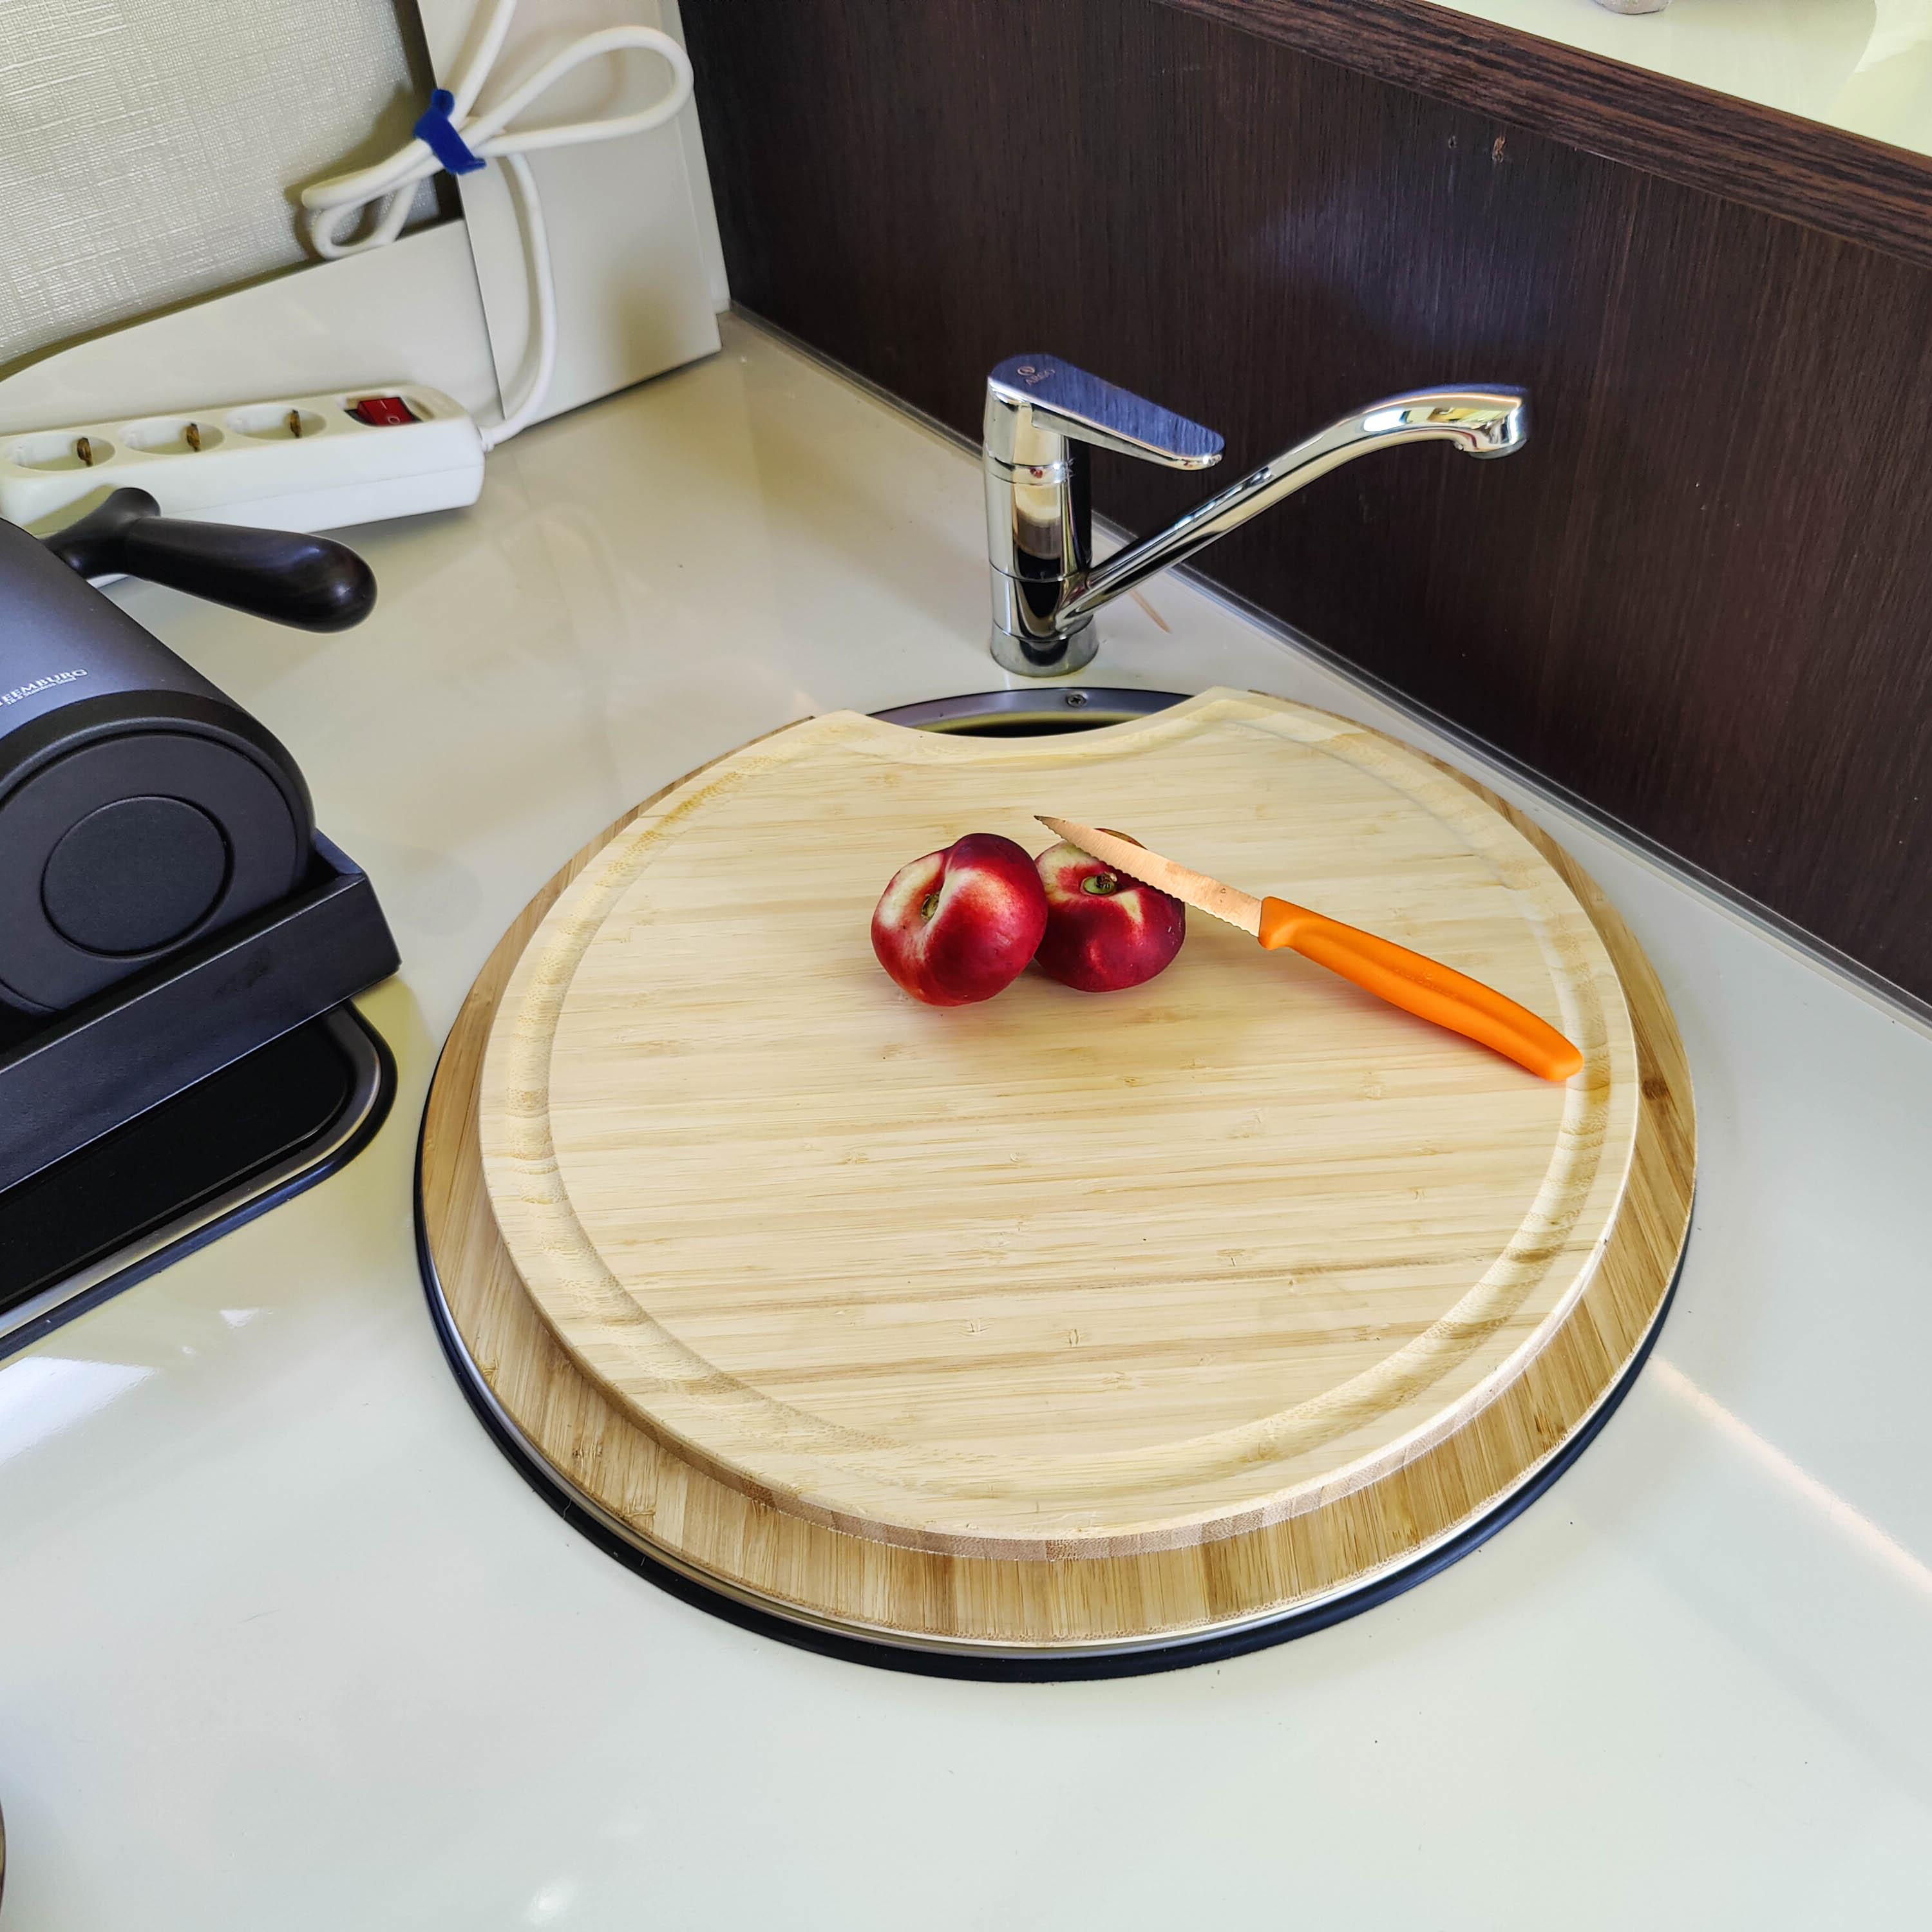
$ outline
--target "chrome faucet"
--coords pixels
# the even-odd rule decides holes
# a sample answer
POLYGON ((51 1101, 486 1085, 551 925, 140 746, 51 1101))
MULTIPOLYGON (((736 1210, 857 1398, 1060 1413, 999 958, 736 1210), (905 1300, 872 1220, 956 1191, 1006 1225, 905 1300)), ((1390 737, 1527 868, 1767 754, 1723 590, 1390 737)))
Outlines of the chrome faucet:
POLYGON ((1491 458, 1515 453, 1528 439, 1527 392, 1504 387, 1431 388, 1389 397, 1342 418, 1188 512, 1165 530, 1132 544, 1096 567, 1092 564, 1088 448, 1099 446, 1180 470, 1205 469, 1218 462, 1225 444, 1220 434, 1048 356, 1017 356, 999 364, 988 376, 982 447, 992 598, 992 655, 1005 670, 1035 678, 1061 676, 1082 668, 1096 654, 1093 613, 1158 572, 1178 562, 1345 462, 1377 449, 1426 440, 1446 440, 1471 455, 1491 458))

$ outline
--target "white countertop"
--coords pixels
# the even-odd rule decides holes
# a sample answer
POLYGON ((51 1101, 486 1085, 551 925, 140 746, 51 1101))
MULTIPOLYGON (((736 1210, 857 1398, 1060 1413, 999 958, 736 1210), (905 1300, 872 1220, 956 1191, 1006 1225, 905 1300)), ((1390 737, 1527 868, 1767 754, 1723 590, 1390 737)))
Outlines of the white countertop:
MULTIPOLYGON (((1654 1358, 1605 1432, 1550 1493, 1475 1555, 1390 1604, 1321 1634, 1217 1666, 1105 1683, 1020 1688, 932 1681, 817 1658, 686 1607, 599 1552, 544 1505, 482 1432, 440 1355, 417 1275, 410 1217, 412 1148, 434 1058, 471 978, 514 914, 564 858, 626 806, 698 763, 792 717, 988 688, 980 481, 968 457, 759 334, 732 325, 723 355, 532 433, 496 454, 476 508, 358 532, 383 589, 372 620, 333 638, 282 632, 143 586, 116 595, 289 742, 310 776, 323 827, 372 872, 404 952, 404 973, 364 1003, 398 1053, 401 1091, 380 1138, 347 1172, 0 1364, 0 1793, 9 1835, 4 1932, 368 1932, 528 1927, 925 1928, 1316 1924, 1394 1928, 1860 1926, 1912 1923, 1932 1904, 1932 1038, 1624 848, 1486 772, 1582 857, 1627 915, 1662 974, 1690 1049, 1702 1132, 1700 1199, 1685 1273, 1654 1358)), ((1438 751, 1430 734, 1190 586, 1168 579, 1112 614, 1089 681, 1192 690, 1224 682, 1342 709, 1438 751)))
POLYGON ((1631 16, 1608 10, 1595 0, 1436 0, 1447 8, 1919 152, 1932 152, 1932 0, 1673 0, 1666 12, 1631 16))

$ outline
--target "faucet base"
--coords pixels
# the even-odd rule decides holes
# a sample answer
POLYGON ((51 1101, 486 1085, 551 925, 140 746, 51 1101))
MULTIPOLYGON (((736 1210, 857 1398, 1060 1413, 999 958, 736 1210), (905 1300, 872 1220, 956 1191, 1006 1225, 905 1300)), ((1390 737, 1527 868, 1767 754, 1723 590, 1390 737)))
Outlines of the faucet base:
POLYGON ((991 632, 990 654, 1004 670, 1030 678, 1052 678, 1066 676, 1082 669, 1093 661, 1097 653, 1098 640, 1090 619, 1067 633, 1040 639, 1023 637, 994 626, 991 632))

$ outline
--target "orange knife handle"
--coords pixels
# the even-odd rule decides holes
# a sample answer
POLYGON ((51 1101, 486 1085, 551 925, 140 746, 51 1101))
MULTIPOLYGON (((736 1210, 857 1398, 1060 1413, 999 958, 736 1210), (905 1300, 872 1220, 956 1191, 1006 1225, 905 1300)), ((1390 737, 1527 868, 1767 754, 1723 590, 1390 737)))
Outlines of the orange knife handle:
POLYGON ((1562 1081, 1580 1070, 1584 1056, 1569 1040, 1536 1015, 1492 988, 1406 947, 1286 902, 1270 897, 1263 901, 1258 937, 1264 948, 1290 948, 1396 1006, 1491 1048, 1546 1079, 1562 1081))

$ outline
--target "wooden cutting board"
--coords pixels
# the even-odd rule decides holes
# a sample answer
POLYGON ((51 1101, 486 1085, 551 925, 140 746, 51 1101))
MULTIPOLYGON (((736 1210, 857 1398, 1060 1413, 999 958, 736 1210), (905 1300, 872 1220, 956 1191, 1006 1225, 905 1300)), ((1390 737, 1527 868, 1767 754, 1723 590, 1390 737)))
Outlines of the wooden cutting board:
POLYGON ((423 1143, 426 1245, 456 1330, 514 1426, 610 1520, 688 1574, 796 1618, 913 1643, 1023 1652, 1138 1644, 1276 1616, 1414 1560, 1506 1498, 1588 1421, 1661 1307, 1688 1216, 1690 1093, 1670 1014, 1628 933, 1560 851, 1470 783, 1364 727, 1278 700, 1218 691, 1148 719, 1070 738, 998 741, 917 734, 846 713, 789 727, 674 786, 554 882, 485 970, 439 1072, 423 1143), (896 866, 971 830, 1029 833, 1035 809, 1111 824, 1248 890, 1297 898, 1450 962, 1546 1015, 1585 1048, 1585 1070, 1560 1088, 1202 918, 1168 974, 1126 994, 1082 996, 1030 974, 982 1006, 939 1011, 910 1002, 877 967, 866 933, 872 902, 896 866))
POLYGON ((1616 968, 1576 896, 1519 830, 1436 766, 1377 734, 1283 702, 1219 692, 1143 721, 1072 738, 1004 742, 910 733, 850 713, 806 722, 714 765, 633 822, 552 909, 513 974, 490 1036, 478 1110, 485 1177, 499 1230, 525 1286, 568 1352, 646 1428, 721 1479, 855 1535, 976 1556, 1124 1553, 1222 1538, 1372 1481, 1460 1425, 1550 1336, 1586 1285, 1625 1195, 1636 1129, 1636 1045, 1616 968), (980 1007, 933 1010, 900 994, 872 959, 866 922, 884 880, 904 860, 977 829, 1044 844, 1035 809, 1119 826, 1187 864, 1388 934, 1492 982, 1556 1023, 1586 1050, 1586 1070, 1561 1088, 1198 917, 1179 962, 1150 986, 1105 998, 1077 994, 1033 974, 980 1007))

